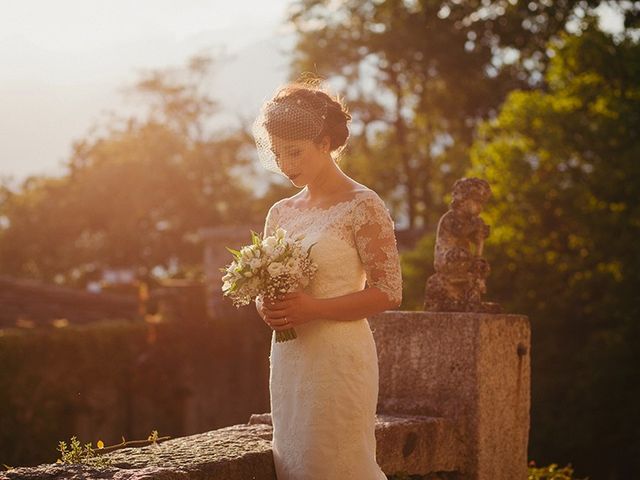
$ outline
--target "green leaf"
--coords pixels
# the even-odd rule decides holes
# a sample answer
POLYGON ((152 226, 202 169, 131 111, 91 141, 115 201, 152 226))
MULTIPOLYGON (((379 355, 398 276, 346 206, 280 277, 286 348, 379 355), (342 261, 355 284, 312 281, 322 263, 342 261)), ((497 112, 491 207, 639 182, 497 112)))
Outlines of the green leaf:
POLYGON ((260 234, 251 230, 251 236, 253 244, 254 245, 260 245, 261 241, 261 237, 260 234))

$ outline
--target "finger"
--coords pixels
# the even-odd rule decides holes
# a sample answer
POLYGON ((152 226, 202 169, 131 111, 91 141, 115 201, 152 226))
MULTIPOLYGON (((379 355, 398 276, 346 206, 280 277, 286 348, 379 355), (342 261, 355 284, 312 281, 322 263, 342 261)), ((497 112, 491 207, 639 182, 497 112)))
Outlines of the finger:
POLYGON ((282 310, 286 310, 291 307, 291 302, 284 302, 276 304, 269 309, 273 312, 281 312, 282 310))
POLYGON ((286 315, 281 315, 283 316, 273 316, 267 317, 268 321, 268 323, 272 326, 282 326, 286 324, 292 324, 291 317, 287 317, 286 315))
POLYGON ((274 324, 272 327, 272 329, 277 330, 285 330, 291 328, 292 328, 292 324, 289 322, 285 322, 287 323, 284 323, 276 325, 274 324))
POLYGON ((289 313, 290 308, 286 307, 287 308, 271 309, 273 308, 265 309, 264 311, 266 316, 267 315, 273 317, 280 317, 287 314, 288 311, 289 313))
POLYGON ((292 302, 280 302, 276 304, 269 308, 271 311, 281 311, 287 309, 291 306, 292 302))
POLYGON ((275 322, 273 319, 269 319, 269 320, 267 323, 270 328, 276 330, 274 329, 279 328, 279 325, 276 320, 275 322))
POLYGON ((265 304, 265 307, 271 309, 271 310, 276 309, 281 309, 287 306, 288 304, 288 302, 280 301, 276 301, 274 302, 269 304, 265 304))
POLYGON ((274 311, 270 313, 269 317, 272 319, 276 320, 280 319, 285 318, 290 314, 290 310, 284 310, 280 311, 274 311))

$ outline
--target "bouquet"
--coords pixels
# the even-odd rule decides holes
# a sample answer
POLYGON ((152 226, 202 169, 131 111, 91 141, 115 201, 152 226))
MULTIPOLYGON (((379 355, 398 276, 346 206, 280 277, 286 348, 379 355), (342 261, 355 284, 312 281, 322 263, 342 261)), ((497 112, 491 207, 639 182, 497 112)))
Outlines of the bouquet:
MULTIPOLYGON (((259 295, 274 301, 282 294, 294 291, 298 287, 306 287, 317 271, 317 265, 310 260, 310 252, 313 244, 305 251, 302 244, 304 235, 291 238, 283 228, 277 227, 273 235, 261 238, 260 234, 251 231, 252 244, 241 247, 240 251, 225 247, 234 257, 232 263, 219 270, 226 273, 222 278, 223 282, 222 290, 224 296, 230 297, 235 307, 244 306, 255 300, 259 295)), ((282 342, 296 338, 295 328, 276 331, 276 342, 282 342)))

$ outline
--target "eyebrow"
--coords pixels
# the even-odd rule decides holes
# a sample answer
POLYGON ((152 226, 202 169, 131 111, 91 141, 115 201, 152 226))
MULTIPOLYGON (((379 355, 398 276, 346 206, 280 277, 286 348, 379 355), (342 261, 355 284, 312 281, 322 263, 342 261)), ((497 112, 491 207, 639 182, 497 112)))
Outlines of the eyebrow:
MULTIPOLYGON (((298 146, 288 146, 283 149, 287 152, 289 152, 294 149, 298 148, 298 146)), ((275 155, 276 151, 272 148, 271 149, 271 150, 275 155)))

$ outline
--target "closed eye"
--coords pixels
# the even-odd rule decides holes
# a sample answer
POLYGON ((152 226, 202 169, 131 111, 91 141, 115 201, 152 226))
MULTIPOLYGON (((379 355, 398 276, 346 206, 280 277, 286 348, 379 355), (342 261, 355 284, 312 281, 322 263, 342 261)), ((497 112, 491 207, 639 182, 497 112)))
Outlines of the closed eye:
MULTIPOLYGON (((300 154, 300 150, 294 150, 296 151, 291 151, 287 152, 287 156, 296 157, 300 154)), ((280 156, 278 153, 274 152, 273 152, 276 158, 280 158, 280 156)))

